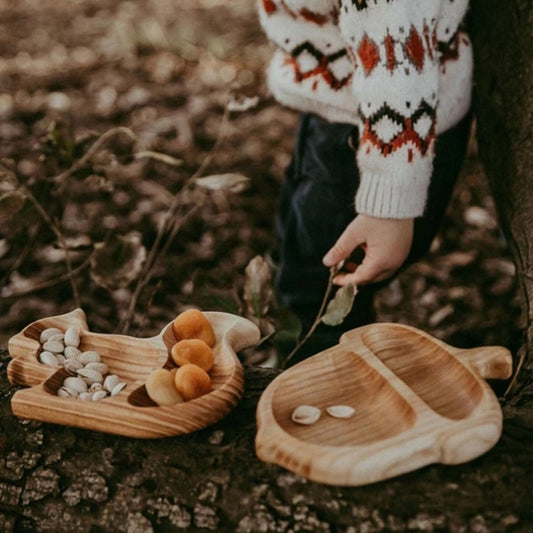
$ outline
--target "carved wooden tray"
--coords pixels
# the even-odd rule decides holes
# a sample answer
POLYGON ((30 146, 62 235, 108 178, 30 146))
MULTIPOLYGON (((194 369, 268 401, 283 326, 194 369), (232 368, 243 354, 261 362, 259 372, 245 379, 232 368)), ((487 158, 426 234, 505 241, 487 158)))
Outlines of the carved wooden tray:
POLYGON ((509 378, 512 368, 511 354, 505 348, 493 346, 464 350, 452 347, 417 329, 403 325, 378 323, 355 329, 343 335, 339 344, 296 365, 278 376, 264 391, 257 408, 256 453, 261 460, 277 464, 314 481, 337 485, 362 485, 392 477, 437 462, 452 464, 466 462, 488 451, 500 438, 502 425, 502 411, 495 395, 483 378, 509 378), (312 425, 300 425, 292 421, 291 414, 301 404, 315 406, 323 410, 320 419, 312 425), (349 419, 334 418, 326 413, 326 407, 339 404, 353 406, 356 413, 349 419))
POLYGON ((144 438, 162 437, 189 433, 203 428, 225 417, 239 400, 243 391, 243 370, 235 352, 259 342, 259 332, 255 325, 244 319, 227 313, 209 312, 204 313, 214 329, 216 340, 214 351, 215 360, 211 373, 213 391, 199 398, 171 406, 159 407, 148 398, 144 384, 150 373, 157 368, 174 366, 168 352, 175 340, 169 323, 158 336, 150 338, 135 338, 130 336, 94 333, 89 331, 84 312, 79 308, 67 314, 38 320, 10 339, 8 346, 11 358, 7 372, 10 383, 31 387, 15 391, 11 401, 12 411, 18 417, 89 429, 113 434, 144 438), (98 401, 87 401, 57 397, 56 392, 68 374, 64 368, 46 366, 38 361, 40 332, 47 328, 56 327, 65 330, 71 325, 80 328, 82 337, 81 350, 97 350, 113 375, 117 374, 127 385, 118 395, 98 401))

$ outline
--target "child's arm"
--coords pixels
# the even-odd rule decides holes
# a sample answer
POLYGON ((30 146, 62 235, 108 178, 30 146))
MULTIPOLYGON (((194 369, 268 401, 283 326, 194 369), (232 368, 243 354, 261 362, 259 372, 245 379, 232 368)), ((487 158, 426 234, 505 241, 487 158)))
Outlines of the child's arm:
POLYGON ((352 283, 357 285, 384 280, 393 275, 404 262, 410 251, 413 235, 413 219, 393 219, 379 218, 366 215, 358 215, 349 225, 323 259, 324 264, 329 267, 336 265, 342 260, 347 258, 357 247, 361 247, 365 252, 365 258, 353 273, 346 273, 338 274, 334 279, 334 284, 341 285, 352 283))

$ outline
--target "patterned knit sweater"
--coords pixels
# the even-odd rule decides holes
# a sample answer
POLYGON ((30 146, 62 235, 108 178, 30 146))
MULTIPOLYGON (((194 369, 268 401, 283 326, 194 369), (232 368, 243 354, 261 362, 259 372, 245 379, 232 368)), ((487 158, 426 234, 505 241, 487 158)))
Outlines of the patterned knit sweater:
POLYGON ((470 107, 472 59, 471 43, 460 26, 468 6, 468 0, 258 0, 260 21, 268 36, 277 48, 268 71, 269 87, 278 101, 297 110, 315 113, 330 121, 354 124, 359 128, 359 143, 356 157, 360 175, 360 183, 355 200, 356 212, 387 218, 408 218, 420 216, 424 210, 432 168, 436 135, 456 124, 467 112, 470 107))

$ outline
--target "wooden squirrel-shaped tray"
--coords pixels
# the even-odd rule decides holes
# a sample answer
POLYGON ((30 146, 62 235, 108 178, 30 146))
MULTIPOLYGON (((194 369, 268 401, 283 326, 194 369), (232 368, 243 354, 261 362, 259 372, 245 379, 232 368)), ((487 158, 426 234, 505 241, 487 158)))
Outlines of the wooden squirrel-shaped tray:
POLYGON ((45 318, 32 323, 9 340, 8 347, 11 358, 7 371, 9 382, 30 387, 14 392, 11 403, 13 413, 18 417, 77 427, 126 436, 144 438, 165 437, 193 432, 216 422, 228 414, 242 396, 244 384, 242 367, 235 352, 258 343, 259 329, 248 320, 226 313, 204 312, 215 333, 214 365, 210 372, 212 391, 198 398, 169 406, 158 406, 148 397, 144 384, 153 370, 174 366, 168 351, 176 341, 170 323, 157 336, 150 338, 139 338, 123 335, 93 333, 89 331, 84 312, 79 308, 67 314, 45 318), (117 375, 127 386, 114 396, 95 401, 59 397, 56 393, 63 381, 69 374, 65 368, 48 366, 39 362, 38 356, 41 349, 39 338, 43 329, 55 327, 64 330, 71 326, 77 327, 81 333, 80 350, 96 350, 109 369, 109 373, 117 375))
POLYGON ((456 464, 468 461, 488 451, 500 438, 502 426, 502 411, 496 396, 484 379, 510 377, 513 364, 508 349, 495 346, 470 349, 457 349, 415 328, 398 324, 376 323, 344 333, 339 344, 295 365, 274 379, 261 396, 257 409, 256 453, 261 460, 280 465, 306 478, 327 484, 353 486, 366 484, 389 478, 433 463, 456 464), (300 405, 308 405, 321 409, 320 419, 311 425, 302 425, 292 420, 293 411, 300 405), (348 418, 335 418, 327 414, 326 408, 339 405, 351 407, 356 411, 348 418))

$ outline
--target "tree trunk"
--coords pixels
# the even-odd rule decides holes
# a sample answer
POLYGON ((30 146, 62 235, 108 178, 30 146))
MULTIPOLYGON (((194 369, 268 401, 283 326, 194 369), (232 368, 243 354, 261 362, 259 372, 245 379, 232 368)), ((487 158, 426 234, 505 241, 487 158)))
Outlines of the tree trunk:
POLYGON ((474 103, 477 120, 477 136, 479 147, 479 154, 484 166, 500 218, 502 229, 508 241, 514 260, 522 297, 524 340, 517 357, 515 376, 509 397, 532 397, 533 357, 533 175, 531 169, 533 154, 533 33, 533 2, 529 0, 472 0, 472 32, 475 54, 475 84, 474 103))

